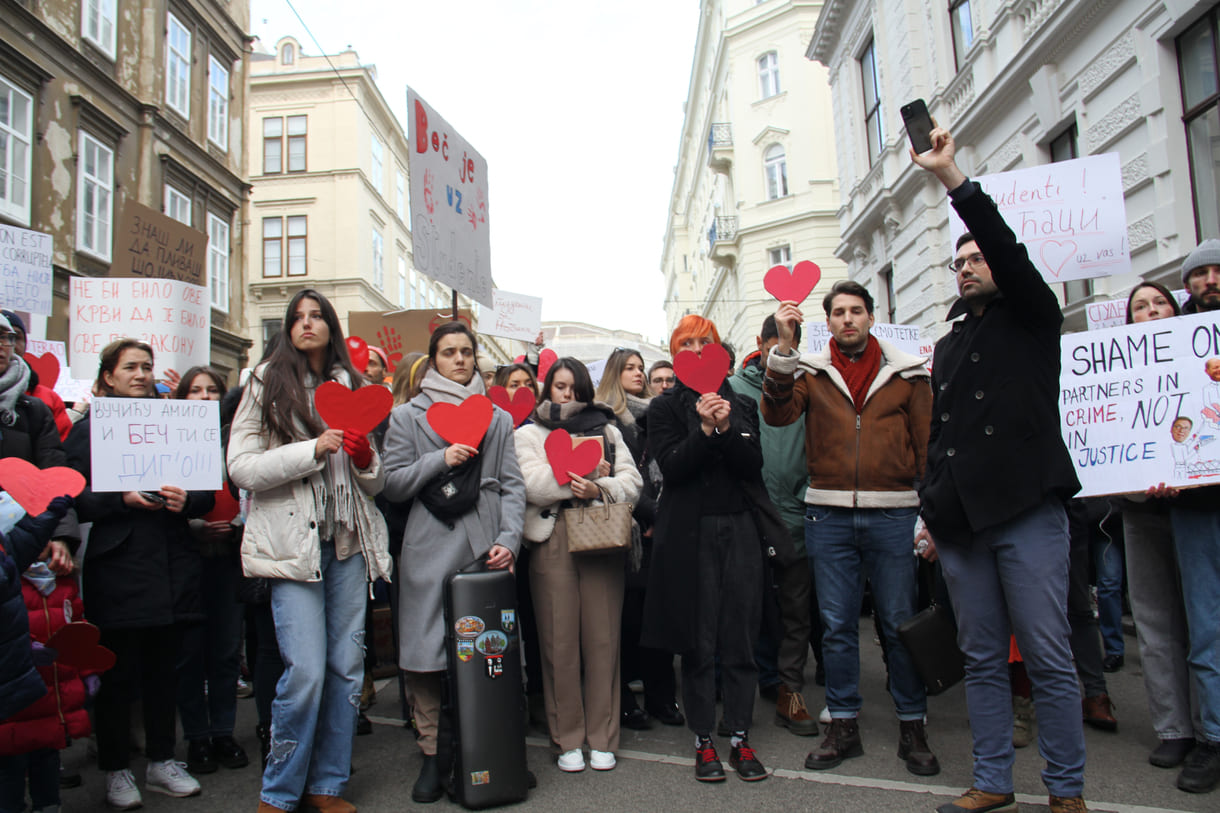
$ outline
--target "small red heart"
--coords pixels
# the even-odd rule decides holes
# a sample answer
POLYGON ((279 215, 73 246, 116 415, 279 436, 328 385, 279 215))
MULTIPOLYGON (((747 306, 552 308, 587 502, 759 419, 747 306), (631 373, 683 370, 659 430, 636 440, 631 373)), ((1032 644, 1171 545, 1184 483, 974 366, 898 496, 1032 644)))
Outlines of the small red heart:
POLYGON ((116 658, 112 651, 98 644, 100 637, 100 631, 96 626, 87 622, 72 622, 65 625, 55 632, 47 642, 47 646, 57 651, 57 663, 82 671, 103 672, 113 667, 116 658))
POLYGON ((564 428, 551 431, 544 443, 545 452, 558 485, 565 485, 573 480, 567 472, 574 472, 581 476, 585 476, 595 470, 602 458, 602 447, 595 439, 587 439, 573 445, 573 438, 564 428))
POLYGON ((526 358, 524 354, 520 354, 514 358, 514 363, 524 363, 526 358))
POLYGON ((491 386, 489 393, 490 399, 494 405, 499 407, 509 413, 514 421, 514 428, 519 427, 532 413, 535 407, 535 399, 531 391, 525 386, 520 387, 510 396, 506 388, 502 386, 491 386))
POLYGON ((492 401, 485 395, 475 394, 468 397, 459 405, 440 402, 432 404, 426 412, 427 421, 433 430, 450 444, 463 444, 473 447, 478 447, 489 427, 493 417, 494 409, 492 401))
POLYGON ((38 356, 28 353, 22 356, 32 370, 37 374, 40 384, 53 390, 58 379, 61 369, 59 361, 51 352, 38 356))
POLYGON ((544 381, 548 372, 553 364, 558 360, 558 356, 554 350, 548 348, 541 351, 539 358, 539 362, 537 379, 540 383, 544 381))
POLYGON ((368 364, 369 356, 369 351, 367 343, 359 337, 354 336, 346 338, 346 344, 352 364, 358 372, 363 373, 368 364))
POLYGON ((811 261, 806 260, 797 263, 790 271, 785 265, 776 265, 769 269, 764 278, 764 288, 779 301, 788 301, 803 302, 817 285, 821 278, 820 267, 811 261))
POLYGON ((365 386, 353 391, 337 381, 328 381, 319 386, 315 393, 315 408, 328 427, 365 435, 380 424, 389 414, 393 405, 393 397, 390 391, 382 386, 365 386))
POLYGON ((729 354, 720 344, 711 344, 703 347, 700 355, 688 350, 678 353, 673 362, 675 374, 680 381, 694 391, 703 394, 718 392, 729 370, 729 354))
POLYGON ((42 470, 22 458, 9 457, 0 460, 0 486, 31 516, 36 516, 44 512, 51 500, 62 495, 78 496, 85 487, 85 477, 75 470, 67 467, 52 467, 42 470))

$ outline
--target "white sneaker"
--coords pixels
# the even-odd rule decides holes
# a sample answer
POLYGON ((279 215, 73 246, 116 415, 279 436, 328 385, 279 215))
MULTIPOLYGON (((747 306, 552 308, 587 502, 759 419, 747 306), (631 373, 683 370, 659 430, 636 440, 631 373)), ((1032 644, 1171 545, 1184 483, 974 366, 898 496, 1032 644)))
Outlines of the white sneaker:
POLYGON ((559 757, 557 763, 560 770, 567 772, 579 772, 584 770, 586 766, 582 751, 578 748, 566 752, 559 757))
POLYGON ((132 772, 128 769, 106 772, 106 801, 109 806, 122 810, 129 810, 142 807, 142 797, 136 785, 132 772))
POLYGON ((829 725, 832 721, 832 717, 827 706, 824 706, 819 715, 819 722, 825 725, 829 725))
POLYGON ((589 765, 593 770, 604 771, 613 770, 616 766, 616 759, 613 752, 595 750, 591 749, 590 754, 589 765))
POLYGON ((201 792, 201 787, 197 780, 185 770, 187 764, 171 760, 157 762, 148 762, 146 774, 146 783, 147 789, 175 797, 186 797, 196 795, 201 792))

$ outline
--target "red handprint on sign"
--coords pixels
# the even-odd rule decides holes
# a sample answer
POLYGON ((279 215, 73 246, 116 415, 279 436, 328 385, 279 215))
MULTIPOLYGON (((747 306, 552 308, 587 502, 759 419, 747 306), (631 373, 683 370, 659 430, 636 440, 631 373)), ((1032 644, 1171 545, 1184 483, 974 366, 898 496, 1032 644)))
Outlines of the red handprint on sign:
POLYGON ((377 330, 376 335, 381 347, 386 351, 389 372, 393 373, 403 356, 402 350, 403 344, 402 338, 394 328, 382 327, 377 330))
POLYGON ((434 214, 435 202, 433 195, 433 176, 431 170, 425 170, 424 177, 424 202, 429 215, 434 214))

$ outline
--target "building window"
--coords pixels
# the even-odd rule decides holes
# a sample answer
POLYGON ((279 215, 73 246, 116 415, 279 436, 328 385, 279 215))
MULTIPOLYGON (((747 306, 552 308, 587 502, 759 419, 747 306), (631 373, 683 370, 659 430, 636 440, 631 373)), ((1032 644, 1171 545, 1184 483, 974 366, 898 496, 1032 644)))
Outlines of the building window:
POLYGON ((761 94, 762 99, 780 94, 779 74, 777 53, 773 51, 765 54, 758 59, 758 64, 761 94))
POLYGON ((229 301, 229 283, 230 227, 227 221, 209 212, 208 217, 208 269, 211 306, 227 312, 229 301))
POLYGON ((790 246, 786 245, 774 248, 768 250, 769 263, 768 268, 780 265, 791 266, 791 257, 790 246))
POLYGON ((192 225, 191 201, 188 195, 181 192, 169 184, 165 184, 163 205, 165 214, 174 219, 188 226, 192 225))
POLYGON ((1060 162, 1078 158, 1077 135, 1076 125, 1073 123, 1059 135, 1052 139, 1048 145, 1052 162, 1060 162))
POLYGON ((765 169, 767 198, 771 200, 786 196, 788 192, 785 151, 780 144, 772 144, 766 151, 764 155, 764 165, 765 169))
POLYGON ((371 181, 379 195, 382 193, 383 185, 384 163, 384 145, 378 137, 374 134, 371 138, 371 181))
POLYGON ((278 319, 264 319, 262 322, 262 333, 263 347, 265 348, 281 333, 282 327, 282 320, 278 319))
POLYGON ((974 42, 974 35, 970 0, 950 0, 949 12, 954 49, 956 70, 961 70, 965 62, 966 57, 974 42))
POLYGON ((0 76, 0 213, 28 226, 31 215, 29 180, 31 172, 32 97, 0 76))
POLYGON ((263 219, 263 277, 282 277, 282 234, 283 226, 282 219, 278 217, 263 219))
POLYGON ((1196 236, 1199 241, 1220 237, 1220 79, 1220 57, 1217 52, 1220 35, 1218 28, 1218 11, 1215 7, 1177 38, 1177 46, 1181 87, 1194 201, 1196 236))
POLYGON ((281 54, 282 54, 281 62, 285 65, 293 65, 295 62, 295 49, 293 43, 288 43, 283 46, 281 54))
POLYGON ((113 151, 83 130, 79 138, 77 220, 78 218, 77 248, 103 261, 109 261, 111 256, 113 183, 113 151))
POLYGON ((210 141, 223 150, 227 150, 229 97, 229 71, 213 56, 209 56, 209 101, 208 136, 210 141))
MULTIPOLYGON (((284 172, 283 160, 285 123, 283 118, 275 117, 263 119, 263 133, 264 141, 263 154, 264 174, 272 174, 284 172)), ((302 172, 306 170, 306 153, 307 115, 287 116, 287 145, 288 153, 287 172, 302 172)))
POLYGON ((894 286, 893 271, 892 266, 888 265, 878 273, 879 281, 885 294, 885 305, 884 312, 886 316, 886 321, 891 324, 897 324, 896 311, 896 296, 894 286))
POLYGON ((862 77, 865 123, 867 134, 869 165, 872 166, 880 156, 884 141, 879 86, 879 80, 875 58, 875 44, 871 38, 859 59, 862 77))
POLYGON ((303 115, 287 116, 288 172, 306 172, 306 151, 307 117, 303 115))
POLYGON ((116 0, 85 0, 82 4, 82 36, 96 46, 113 60, 116 52, 116 0))
POLYGON ((191 33, 173 14, 167 12, 166 87, 166 103, 184 117, 189 118, 190 106, 191 33))
POLYGON ((400 309, 406 308, 407 304, 408 272, 406 259, 401 253, 398 257, 398 291, 397 304, 400 309))
POLYGON ((383 238, 380 232, 373 230, 372 237, 373 273, 372 277, 374 286, 379 290, 384 290, 384 247, 383 238))
POLYGON ((304 276, 307 272, 306 254, 307 248, 307 218, 303 216, 288 216, 287 220, 288 260, 288 276, 304 276))
POLYGON ((399 218, 405 223, 407 219, 406 174, 400 170, 396 173, 396 207, 399 218))

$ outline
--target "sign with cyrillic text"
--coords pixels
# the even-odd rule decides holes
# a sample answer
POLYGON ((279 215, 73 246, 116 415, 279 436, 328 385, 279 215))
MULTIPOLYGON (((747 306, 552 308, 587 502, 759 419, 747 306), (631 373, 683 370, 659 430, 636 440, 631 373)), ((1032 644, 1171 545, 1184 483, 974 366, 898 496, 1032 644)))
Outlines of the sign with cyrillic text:
MULTIPOLYGON (((920 327, 887 323, 875 323, 870 330, 870 334, 893 345, 901 351, 930 359, 933 349, 933 342, 923 343, 920 327)), ((803 324, 806 344, 806 352, 815 353, 822 351, 832 338, 826 321, 810 321, 803 324)))
POLYGON ((53 281, 52 256, 52 238, 50 234, 0 224, 0 307, 11 310, 48 315, 52 313, 53 281))
MULTIPOLYGON (((1126 324, 1126 315, 1127 297, 1121 298, 1091 302, 1086 307, 1087 330, 1096 330, 1126 324)), ((1180 307, 1189 297, 1188 293, 1183 289, 1172 291, 1180 307)))
POLYGON ((223 460, 220 436, 219 402, 208 401, 117 398, 97 398, 92 401, 90 434, 92 467, 90 485, 95 492, 156 491, 167 484, 188 490, 215 491, 222 486, 223 460))
POLYGON ((541 330, 542 315, 542 298, 507 292, 496 288, 493 292, 495 304, 490 318, 480 318, 479 332, 500 337, 518 340, 533 344, 541 330))
POLYGON ((129 198, 124 205, 115 239, 113 260, 110 269, 110 277, 138 277, 148 279, 171 279, 202 286, 207 284, 206 271, 208 240, 206 234, 129 198))

